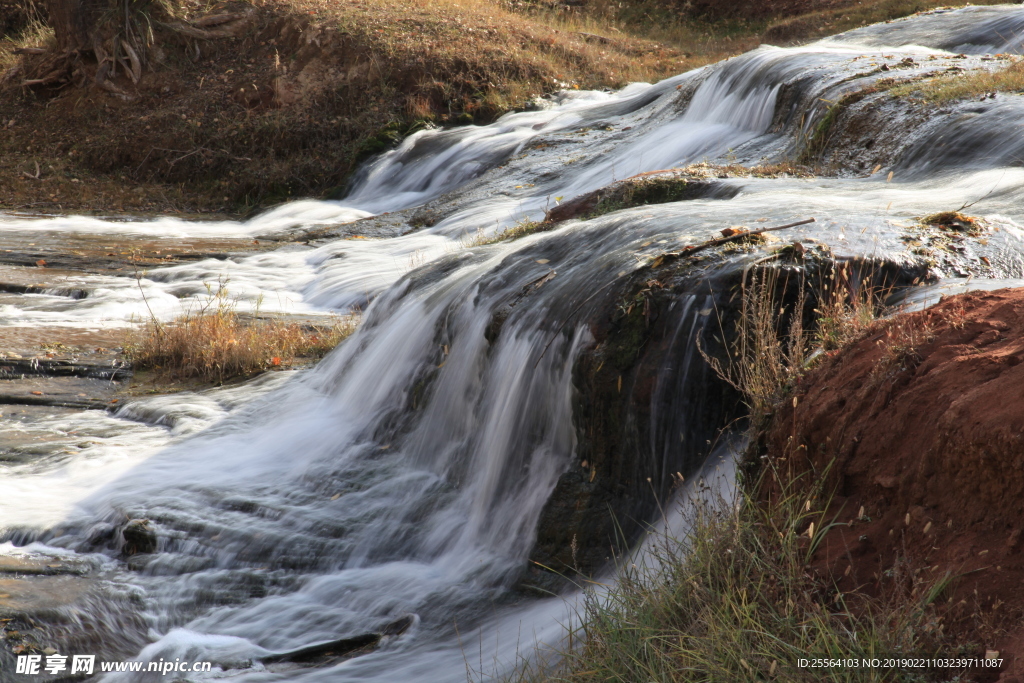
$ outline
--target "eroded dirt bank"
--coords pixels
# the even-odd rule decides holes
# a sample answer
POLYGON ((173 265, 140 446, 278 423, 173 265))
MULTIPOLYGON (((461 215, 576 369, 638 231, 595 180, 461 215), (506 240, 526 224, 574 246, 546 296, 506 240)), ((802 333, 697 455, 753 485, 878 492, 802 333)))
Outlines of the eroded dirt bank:
POLYGON ((652 42, 624 37, 612 40, 580 31, 562 30, 489 4, 446 2, 424 7, 412 2, 327 5, 313 0, 280 3, 170 3, 139 72, 117 68, 101 88, 91 75, 96 66, 87 59, 65 79, 42 73, 53 33, 43 28, 2 37, 0 51, 0 207, 35 211, 172 212, 243 211, 295 197, 343 195, 348 177, 360 162, 422 127, 488 122, 510 109, 527 106, 538 95, 568 88, 619 87, 631 81, 662 78, 690 67, 680 52, 652 42))
POLYGON ((883 578, 898 576, 908 592, 939 590, 936 628, 982 655, 992 649, 1007 659, 1001 673, 990 676, 1006 683, 1024 680, 1024 558, 1021 554, 1024 523, 1024 408, 1020 399, 1024 376, 1024 289, 1004 289, 949 297, 927 311, 904 314, 878 324, 862 340, 828 358, 799 382, 792 401, 776 414, 767 441, 781 473, 811 472, 826 479, 825 492, 836 491, 826 509, 825 520, 839 522, 824 535, 810 562, 812 570, 833 581, 838 593, 860 591, 877 596, 883 589, 883 578))

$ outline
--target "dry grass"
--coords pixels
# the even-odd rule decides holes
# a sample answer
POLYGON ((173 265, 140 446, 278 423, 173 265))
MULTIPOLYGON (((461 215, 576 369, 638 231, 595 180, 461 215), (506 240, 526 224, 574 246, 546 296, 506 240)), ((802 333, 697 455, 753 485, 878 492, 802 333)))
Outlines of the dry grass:
MULTIPOLYGON (((845 265, 831 264, 821 273, 817 283, 812 286, 802 274, 794 279, 776 269, 767 269, 750 275, 742 284, 740 313, 735 326, 729 358, 724 361, 700 351, 719 377, 739 391, 749 411, 752 429, 759 429, 788 393, 798 378, 809 368, 816 353, 833 353, 863 336, 873 325, 883 309, 883 301, 893 292, 891 287, 873 285, 870 273, 858 280, 851 274, 855 271, 845 265), (812 319, 807 320, 808 308, 812 319)), ((793 245, 776 251, 776 257, 804 259, 803 252, 795 253, 793 245)))
POLYGON ((187 310, 176 320, 164 324, 152 318, 130 334, 123 351, 135 370, 153 369, 164 378, 177 380, 192 379, 204 382, 222 383, 233 378, 250 376, 269 369, 288 366, 298 358, 313 358, 323 356, 351 334, 359 324, 355 315, 341 317, 331 326, 314 326, 257 318, 244 318, 237 313, 234 303, 228 299, 226 288, 221 287, 200 304, 187 310))
POLYGON ((930 103, 945 103, 968 98, 986 97, 997 92, 1006 92, 1017 93, 1024 92, 1024 61, 1015 57, 1011 64, 1001 69, 991 71, 985 70, 974 70, 956 74, 945 75, 901 86, 892 90, 892 95, 918 98, 930 103))
MULTIPOLYGON (((22 209, 179 212, 218 211, 244 212, 296 196, 341 196, 352 171, 368 156, 388 149, 404 136, 429 125, 485 123, 510 110, 526 106, 537 95, 565 88, 617 87, 636 80, 652 81, 752 49, 762 42, 775 9, 759 8, 754 19, 696 19, 668 0, 596 0, 569 12, 562 5, 488 0, 400 0, 362 3, 321 0, 252 0, 256 11, 249 32, 230 41, 199 41, 200 59, 183 40, 162 43, 137 86, 120 75, 117 84, 137 98, 126 102, 108 93, 70 88, 24 92, 16 86, 0 94, 0 120, 7 124, 0 139, 0 206, 22 209), (32 177, 39 162, 42 176, 32 177)), ((867 1, 844 9, 843 27, 882 20, 939 4, 934 2, 867 1)), ((37 22, 0 40, 0 70, 18 63, 11 49, 49 44, 49 32, 37 22)), ((167 12, 196 20, 213 7, 209 3, 166 0, 167 12)), ((841 27, 827 23, 792 30, 794 40, 841 27)), ((787 12, 820 6, 810 1, 789 3, 787 12)))
POLYGON ((803 314, 793 315, 793 309, 802 311, 805 305, 805 289, 801 288, 798 300, 787 316, 778 296, 779 272, 772 270, 761 274, 755 274, 743 283, 740 314, 737 323, 730 358, 724 363, 701 350, 702 355, 720 377, 741 393, 750 413, 752 424, 759 425, 774 409, 788 385, 802 370, 810 350, 810 335, 803 325, 803 314))
POLYGON ((506 241, 513 241, 538 232, 543 232, 553 228, 555 224, 544 221, 536 221, 524 219, 488 237, 481 228, 473 237, 463 241, 464 246, 469 248, 488 245, 506 241))
MULTIPOLYGON (((656 80, 694 66, 672 47, 625 35, 605 38, 596 31, 575 31, 573 23, 510 12, 486 0, 397 0, 385 3, 339 3, 322 0, 258 1, 250 32, 233 41, 202 41, 199 61, 182 43, 162 43, 163 61, 152 60, 137 87, 121 75, 116 83, 137 98, 127 102, 106 93, 82 92, 74 88, 25 92, 14 86, 0 95, 0 119, 8 123, 0 140, 0 206, 49 209, 90 208, 102 210, 245 210, 299 196, 339 196, 351 172, 370 155, 389 149, 405 136, 426 126, 489 122, 509 110, 527 106, 536 96, 566 88, 618 87, 635 80, 656 80), (37 160, 42 165, 40 179, 26 177, 37 160)), ((45 45, 45 35, 30 30, 3 39, 3 67, 15 65, 12 48, 45 45)))
POLYGON ((522 670, 512 680, 572 683, 622 682, 791 681, 797 682, 842 681, 936 680, 928 672, 908 680, 899 669, 841 666, 822 668, 799 667, 799 658, 855 659, 879 657, 881 653, 911 656, 956 651, 942 643, 933 604, 949 584, 948 576, 930 580, 897 569, 880 580, 881 592, 875 597, 841 592, 826 579, 817 577, 808 567, 811 556, 837 522, 824 514, 830 500, 827 492, 808 480, 790 480, 783 491, 769 499, 758 494, 756 482, 733 503, 709 495, 685 508, 689 526, 678 536, 661 534, 652 557, 621 562, 618 582, 605 593, 588 589, 580 627, 572 632, 560 667, 551 673, 522 670))
POLYGON ((874 373, 877 378, 886 377, 917 366, 921 359, 918 349, 934 339, 934 332, 931 326, 906 316, 898 316, 885 323, 876 343, 881 347, 883 353, 874 373))

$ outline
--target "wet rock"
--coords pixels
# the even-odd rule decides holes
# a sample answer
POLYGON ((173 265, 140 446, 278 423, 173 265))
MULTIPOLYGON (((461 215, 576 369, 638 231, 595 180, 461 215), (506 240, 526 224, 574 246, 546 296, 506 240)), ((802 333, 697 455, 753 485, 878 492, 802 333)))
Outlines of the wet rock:
POLYGON ((91 528, 87 534, 87 543, 91 546, 105 546, 112 542, 115 538, 117 533, 117 529, 113 524, 107 523, 98 523, 91 528))
MULTIPOLYGON (((559 479, 541 514, 529 571, 519 581, 524 590, 554 591, 557 580, 537 574, 537 570, 554 575, 594 574, 615 556, 626 551, 647 523, 670 498, 681 477, 689 478, 703 463, 724 428, 742 413, 738 394, 714 373, 697 348, 722 359, 727 353, 720 338, 723 330, 731 332, 740 313, 741 297, 735 296, 745 275, 775 268, 792 276, 779 279, 778 300, 793 311, 801 281, 821 283, 835 269, 856 282, 873 282, 883 288, 906 286, 926 276, 927 268, 915 262, 836 258, 829 250, 807 249, 800 258, 789 249, 778 250, 772 263, 763 266, 764 252, 755 249, 730 259, 710 249, 694 259, 683 252, 676 260, 654 259, 651 266, 604 293, 586 318, 595 342, 578 356, 573 372, 577 391, 573 411, 577 439, 576 462, 559 479)), ((809 325, 816 302, 812 297, 804 301, 804 315, 809 325)))
POLYGON ((683 171, 662 171, 641 175, 627 179, 572 199, 549 210, 545 218, 548 222, 557 222, 577 218, 588 217, 636 206, 682 201, 701 198, 715 198, 728 199, 737 195, 740 189, 716 181, 691 177, 683 171))
POLYGON ((385 625, 378 631, 326 642, 314 644, 286 652, 265 656, 259 660, 272 671, 278 672, 301 667, 318 667, 336 664, 341 661, 372 651, 389 638, 396 637, 404 633, 415 623, 416 619, 413 615, 407 615, 385 625))
POLYGON ((132 376, 131 368, 122 363, 94 363, 63 359, 34 358, 30 359, 17 359, 9 358, 0 361, 0 379, 7 379, 32 375, 36 375, 56 377, 76 377, 109 380, 123 380, 132 376))
MULTIPOLYGON (((122 591, 111 591, 110 583, 92 574, 98 567, 88 562, 43 555, 0 556, 0 681, 14 680, 6 672, 14 671, 17 656, 23 654, 97 654, 97 659, 120 660, 130 657, 148 642, 148 625, 139 612, 140 602, 122 591)), ((39 675, 39 681, 80 681, 81 677, 39 675)))
POLYGON ((135 519, 130 521, 122 528, 121 533, 124 543, 121 551, 126 555, 142 554, 155 552, 157 548, 157 537, 155 532, 149 525, 149 519, 135 519))

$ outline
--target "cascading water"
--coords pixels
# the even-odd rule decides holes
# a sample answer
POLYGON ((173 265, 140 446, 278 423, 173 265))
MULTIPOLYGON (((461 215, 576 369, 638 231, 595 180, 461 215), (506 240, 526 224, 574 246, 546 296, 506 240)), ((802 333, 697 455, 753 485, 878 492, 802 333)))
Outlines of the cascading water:
MULTIPOLYGON (((614 283, 639 278, 652 257, 713 237, 724 226, 817 217, 817 223, 786 234, 828 244, 840 255, 906 253, 899 226, 935 209, 972 201, 1000 229, 986 247, 1004 277, 1024 274, 1019 243, 1024 177, 1013 147, 968 154, 938 144, 926 125, 894 149, 895 183, 885 176, 712 180, 730 192, 616 212, 511 242, 483 244, 496 231, 632 174, 707 161, 751 163, 782 158, 800 147, 824 112, 853 82, 881 78, 869 65, 910 57, 923 65, 950 59, 941 49, 978 53, 1010 47, 999 33, 1024 25, 1020 8, 987 8, 933 14, 858 31, 803 48, 761 50, 653 85, 635 84, 617 93, 570 93, 487 126, 418 133, 364 168, 345 202, 294 202, 245 224, 158 220, 126 224, 71 217, 31 220, 0 215, 0 232, 10 244, 47 239, 170 241, 195 237, 248 241, 405 210, 397 225, 378 217, 351 224, 351 234, 369 236, 155 269, 136 278, 77 274, 68 281, 89 294, 78 301, 43 293, 0 302, 2 326, 119 327, 132 315, 172 316, 220 277, 228 277, 233 294, 266 310, 302 313, 366 306, 362 328, 310 372, 276 374, 240 387, 133 401, 116 412, 64 412, 0 426, 4 457, 0 464, 0 521, 6 552, 33 552, 84 564, 93 578, 81 600, 54 616, 68 645, 111 659, 212 661, 216 670, 186 680, 453 681, 499 674, 540 643, 557 643, 572 606, 562 599, 528 599, 517 588, 551 492, 578 461, 575 364, 595 343, 592 320, 616 303, 614 283), (323 669, 261 665, 264 656, 372 631, 411 613, 413 627, 372 652, 323 669), (116 529, 129 519, 148 518, 159 538, 156 552, 119 559, 116 529), (414 212, 435 216, 432 227, 412 231, 414 212)), ((694 340, 709 318, 717 293, 695 287, 672 303, 665 357, 656 373, 643 448, 663 477, 686 465, 692 471, 707 448, 694 435, 676 440, 679 425, 702 415, 700 401, 679 398, 697 382, 694 340)), ((1024 123, 1022 98, 1006 97, 973 115, 975 130, 990 136, 1024 123)), ((157 675, 123 673, 103 681, 165 680, 157 675)))

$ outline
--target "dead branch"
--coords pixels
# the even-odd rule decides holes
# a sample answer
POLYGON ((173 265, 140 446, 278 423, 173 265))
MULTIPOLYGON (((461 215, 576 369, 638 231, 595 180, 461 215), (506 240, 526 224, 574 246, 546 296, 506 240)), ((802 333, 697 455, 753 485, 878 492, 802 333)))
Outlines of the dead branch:
POLYGON ((38 161, 35 161, 35 174, 33 175, 29 173, 24 171, 22 172, 27 178, 36 180, 40 180, 40 176, 41 170, 38 161))
POLYGON ((131 45, 127 41, 122 39, 121 44, 127 54, 130 61, 130 70, 127 70, 128 74, 136 85, 139 81, 142 74, 142 66, 141 61, 137 53, 131 45))

